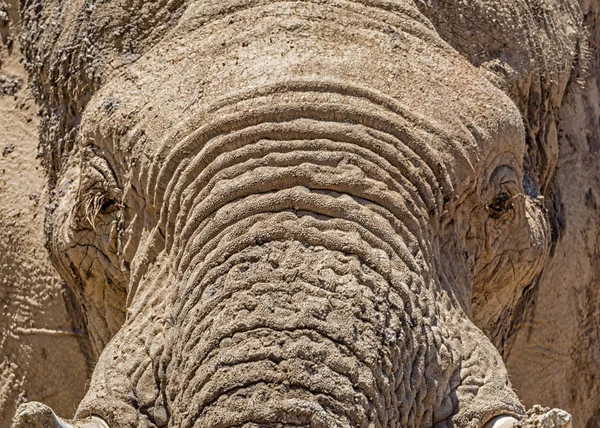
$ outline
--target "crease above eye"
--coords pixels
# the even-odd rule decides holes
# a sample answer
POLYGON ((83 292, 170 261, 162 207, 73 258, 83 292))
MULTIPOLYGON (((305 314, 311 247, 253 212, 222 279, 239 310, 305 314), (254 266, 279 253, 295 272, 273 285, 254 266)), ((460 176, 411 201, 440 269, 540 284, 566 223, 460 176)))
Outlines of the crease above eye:
POLYGON ((108 160, 104 157, 95 153, 92 149, 84 155, 84 165, 95 171, 102 177, 106 187, 111 189, 113 188, 118 189, 119 185, 117 177, 114 170, 111 166, 108 160))
POLYGON ((487 207, 497 205, 500 200, 507 198, 502 196, 504 194, 508 194, 508 198, 510 201, 511 200, 523 192, 517 174, 513 168, 507 165, 498 166, 491 175, 487 186, 482 195, 487 207))
POLYGON ((87 164, 83 176, 85 177, 80 187, 80 193, 87 192, 85 193, 103 194, 104 198, 108 200, 111 200, 119 204, 121 203, 121 190, 118 185, 117 180, 112 169, 108 163, 103 157, 96 156, 89 160, 87 164))
POLYGON ((503 193, 507 193, 512 197, 510 198, 514 197, 520 193, 522 193, 517 182, 511 180, 511 181, 506 182, 500 184, 500 194, 503 193))

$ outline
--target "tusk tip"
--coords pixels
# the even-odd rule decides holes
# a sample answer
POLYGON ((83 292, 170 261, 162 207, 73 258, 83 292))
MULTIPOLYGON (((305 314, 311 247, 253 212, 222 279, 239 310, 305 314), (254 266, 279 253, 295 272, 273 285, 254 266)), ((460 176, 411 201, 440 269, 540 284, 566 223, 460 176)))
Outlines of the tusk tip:
POLYGON ((109 428, 105 421, 95 416, 81 420, 70 422, 58 417, 51 408, 43 404, 35 402, 29 402, 22 405, 18 408, 12 423, 12 428, 109 428))
POLYGON ((518 421, 517 419, 511 416, 505 415, 501 415, 492 419, 485 424, 482 428, 511 428, 515 427, 518 421))

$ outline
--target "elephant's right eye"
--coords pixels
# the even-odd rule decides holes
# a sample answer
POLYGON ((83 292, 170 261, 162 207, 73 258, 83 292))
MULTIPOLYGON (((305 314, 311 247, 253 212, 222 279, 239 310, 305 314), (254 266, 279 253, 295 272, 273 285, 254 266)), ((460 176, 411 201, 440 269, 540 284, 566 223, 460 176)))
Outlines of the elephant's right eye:
MULTIPOLYGON (((80 221, 80 222, 85 220, 95 231, 97 225, 100 223, 103 216, 109 216, 119 211, 122 206, 120 202, 108 195, 104 189, 97 188, 93 189, 89 189, 86 193, 85 191, 81 192, 79 202, 77 208, 77 215, 80 221)), ((80 223, 80 226, 85 226, 80 223)))
POLYGON ((109 196, 105 195, 100 208, 100 213, 103 214, 109 214, 115 211, 120 208, 120 203, 117 201, 108 197, 109 196))
POLYGON ((84 165, 82 169, 82 177, 78 194, 78 216, 80 220, 86 220, 94 230, 96 226, 101 217, 105 215, 113 215, 119 212, 123 206, 121 199, 121 192, 112 169, 106 160, 90 151, 84 155, 84 165))

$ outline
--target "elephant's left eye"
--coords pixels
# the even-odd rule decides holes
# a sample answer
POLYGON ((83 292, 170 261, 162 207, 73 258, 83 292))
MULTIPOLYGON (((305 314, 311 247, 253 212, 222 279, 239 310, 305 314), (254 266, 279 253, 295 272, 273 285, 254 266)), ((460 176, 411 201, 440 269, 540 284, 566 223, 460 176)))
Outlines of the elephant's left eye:
POLYGON ((517 202, 516 196, 521 193, 518 176, 512 168, 506 165, 503 165, 495 169, 490 178, 488 184, 484 190, 482 195, 485 208, 489 216, 494 219, 502 219, 507 220, 506 215, 512 213, 515 209, 517 202))
POLYGON ((513 198, 511 194, 506 192, 502 192, 493 199, 493 201, 486 206, 488 212, 491 217, 498 217, 507 212, 511 210, 514 206, 513 202, 513 198))

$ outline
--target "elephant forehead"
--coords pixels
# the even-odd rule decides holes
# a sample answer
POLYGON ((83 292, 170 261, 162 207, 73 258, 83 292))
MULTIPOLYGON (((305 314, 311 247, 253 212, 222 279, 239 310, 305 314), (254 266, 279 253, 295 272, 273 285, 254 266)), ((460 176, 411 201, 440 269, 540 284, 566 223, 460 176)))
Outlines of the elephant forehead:
POLYGON ((448 139, 463 142, 462 149, 473 152, 469 162, 484 159, 499 150, 513 153, 520 159, 523 150, 522 125, 519 112, 507 96, 488 82, 484 75, 438 37, 416 11, 407 6, 401 10, 386 11, 358 4, 343 8, 333 2, 314 3, 308 2, 274 2, 254 7, 212 12, 205 3, 192 5, 173 32, 123 73, 108 83, 95 97, 88 109, 83 125, 104 129, 126 126, 130 130, 144 130, 147 137, 138 149, 150 154, 162 150, 166 135, 176 131, 183 135, 226 114, 241 113, 275 101, 292 103, 311 102, 360 104, 360 91, 380 94, 400 105, 411 117, 428 122, 431 126, 445 130, 448 139), (285 83, 316 82, 302 91, 268 90, 263 88, 285 88, 285 83), (240 107, 227 102, 245 93, 257 94, 240 107), (336 82, 337 87, 346 86, 344 90, 322 90, 318 82, 336 82))
POLYGON ((512 68, 512 75, 504 75, 509 80, 523 79, 538 73, 547 79, 553 79, 559 93, 564 89, 578 54, 579 44, 584 43, 585 34, 581 20, 581 11, 576 0, 555 1, 545 0, 467 0, 458 2, 444 2, 418 1, 417 5, 431 21, 443 38, 471 61, 476 67, 498 59, 504 68, 512 68), (458 26, 462 31, 455 31, 458 26))

